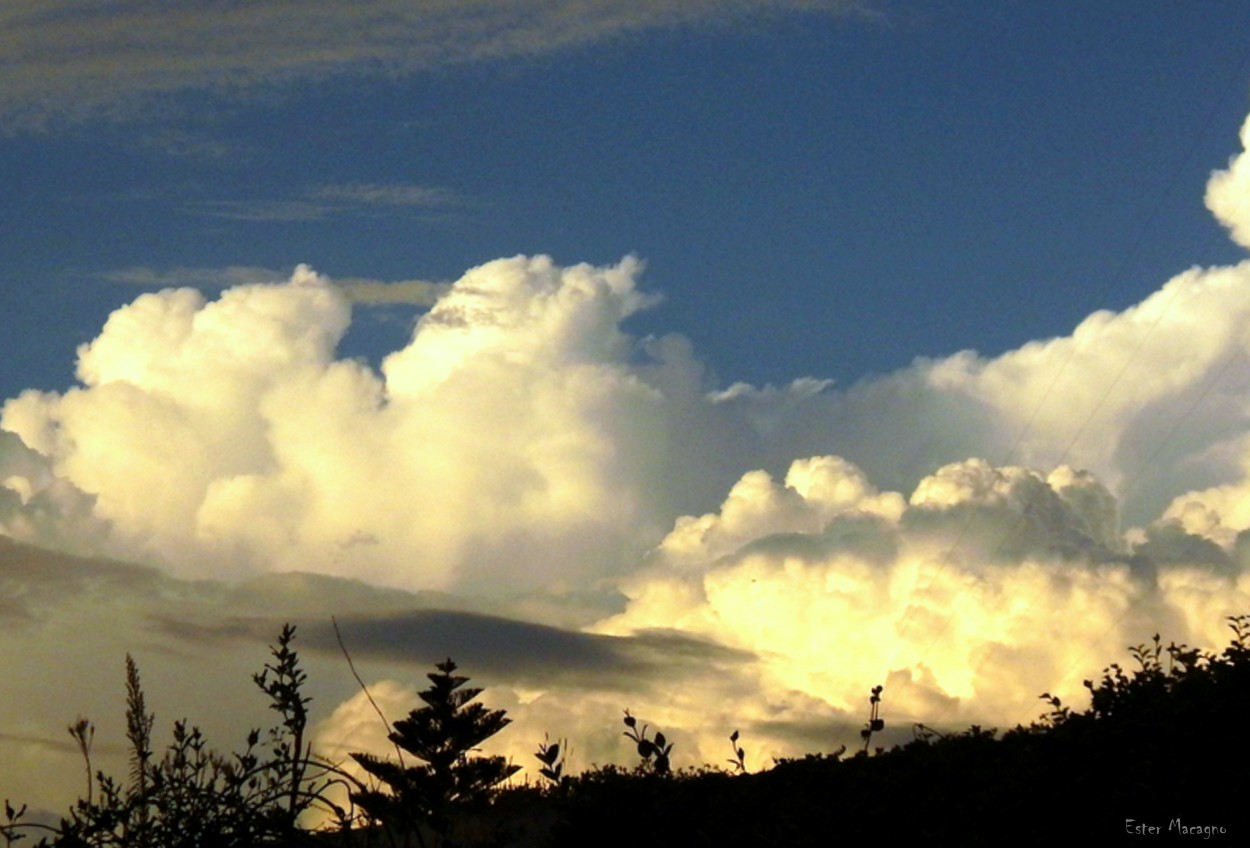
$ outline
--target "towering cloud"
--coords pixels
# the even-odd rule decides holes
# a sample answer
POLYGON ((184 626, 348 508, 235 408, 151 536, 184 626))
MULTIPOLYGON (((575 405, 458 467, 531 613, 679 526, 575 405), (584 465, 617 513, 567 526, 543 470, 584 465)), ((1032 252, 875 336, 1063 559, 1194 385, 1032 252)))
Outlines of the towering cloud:
POLYGON ((334 348, 347 326, 351 310, 340 291, 304 267, 285 285, 236 286, 211 303, 190 288, 145 295, 113 314, 98 339, 79 350, 79 387, 61 395, 29 391, 4 406, 3 426, 47 458, 55 475, 95 498, 94 514, 110 525, 120 548, 186 574, 304 567, 415 587, 447 586, 461 573, 488 568, 493 578, 533 586, 577 571, 600 573, 640 550, 633 535, 659 518, 641 495, 662 472, 648 445, 663 446, 662 396, 628 367, 632 346, 616 325, 650 300, 634 288, 635 260, 612 268, 558 267, 542 258, 502 260, 471 271, 423 318, 409 346, 387 358, 379 374, 356 361, 334 359, 334 348))
POLYGON ((1017 467, 996 468, 978 459, 950 465, 921 481, 908 499, 868 488, 859 469, 834 457, 795 461, 783 483, 757 471, 742 477, 718 512, 678 521, 645 568, 626 582, 626 612, 599 623, 598 632, 625 634, 670 626, 759 656, 757 706, 767 692, 797 691, 815 703, 851 712, 873 682, 886 683, 893 715, 912 721, 1021 721, 1041 690, 1077 693, 1090 662, 1118 655, 1124 644, 1165 625, 1177 637, 1208 643, 1219 638, 1221 614, 1247 607, 1250 585, 1234 562, 1234 553, 1165 524, 1153 529, 1135 546, 1119 537, 1115 499, 1093 476, 1063 466, 1047 475, 1017 467))
MULTIPOLYGON (((140 561, 184 577, 241 577, 304 569, 407 589, 531 593, 523 609, 540 618, 580 591, 618 587, 623 603, 561 619, 588 625, 576 640, 490 622, 491 631, 600 651, 605 644, 654 647, 663 660, 628 664, 639 679, 576 679, 515 668, 492 669, 493 694, 518 714, 520 757, 557 713, 571 715, 568 733, 595 727, 629 689, 652 698, 656 720, 698 758, 716 760, 728 727, 746 727, 769 753, 811 744, 811 728, 857 723, 868 687, 884 682, 892 720, 1011 722, 1031 719, 1041 690, 1072 696, 1099 662, 1160 629, 1174 639, 1210 646, 1222 641, 1222 616, 1250 608, 1250 369, 1245 368, 1250 320, 1250 265, 1184 271, 1132 308, 1092 314, 1067 337, 1038 341, 992 359, 966 351, 839 391, 812 377, 780 387, 716 386, 682 336, 636 339, 621 328, 628 317, 656 303, 639 285, 640 262, 562 267, 540 256, 501 259, 470 270, 441 295, 405 345, 374 367, 335 354, 352 314, 344 291, 304 266, 283 284, 233 286, 211 301, 189 287, 146 294, 116 311, 96 339, 78 350, 78 386, 63 393, 29 391, 3 405, 0 439, 0 532, 33 546, 140 561)), ((1244 244, 1248 191, 1244 154, 1210 180, 1208 204, 1244 244)), ((318 732, 329 746, 365 719, 360 700, 343 705, 318 732)), ((430 623, 391 616, 370 623, 372 636, 408 638, 430 623)), ((396 684, 383 690, 398 703, 408 691, 396 684)))
MULTIPOLYGON (((1046 470, 1065 465, 1089 470, 1118 494, 1128 524, 1145 524, 1172 506, 1169 519, 1226 547, 1246 523, 1239 497, 1247 477, 1249 371, 1234 366, 1245 353, 1250 265, 1184 272, 1136 307, 1091 315, 1068 337, 1036 342, 991 360, 967 351, 840 391, 807 377, 784 387, 714 386, 683 337, 635 339, 621 330, 623 320, 656 302, 638 286, 639 262, 562 268, 542 256, 499 260, 471 270, 450 287, 418 324, 409 344, 384 359, 379 371, 334 353, 351 317, 343 291, 304 266, 282 285, 237 285, 210 302, 192 288, 145 294, 113 314, 97 339, 79 349, 78 386, 62 394, 31 391, 5 403, 0 424, 26 445, 12 445, 4 532, 32 542, 139 559, 191 576, 309 568, 409 588, 539 588, 556 582, 585 584, 626 571, 684 514, 711 511, 745 469, 760 469, 737 484, 717 533, 738 541, 750 536, 751 488, 803 456, 828 457, 790 475, 832 486, 819 463, 854 463, 838 490, 913 489, 939 467, 973 458, 1046 470), (72 524, 49 522, 53 512, 77 516, 72 524)), ((787 520, 806 533, 830 516, 795 502, 787 520)), ((887 514, 900 495, 881 495, 876 513, 887 514)))

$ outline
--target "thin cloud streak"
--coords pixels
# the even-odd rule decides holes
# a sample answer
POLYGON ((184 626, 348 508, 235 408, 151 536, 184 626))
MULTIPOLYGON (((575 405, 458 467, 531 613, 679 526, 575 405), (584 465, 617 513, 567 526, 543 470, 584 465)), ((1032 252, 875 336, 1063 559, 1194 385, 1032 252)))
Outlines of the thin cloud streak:
POLYGON ((468 208, 472 204, 465 198, 446 188, 404 184, 347 183, 320 186, 308 190, 299 196, 288 198, 262 198, 233 200, 211 199, 182 204, 181 208, 185 213, 229 220, 259 223, 282 223, 324 221, 337 218, 384 215, 394 217, 399 210, 419 211, 431 216, 468 208))
POLYGON ((275 0, 262 4, 169 5, 126 0, 87 7, 71 0, 4 4, 0 16, 0 128, 31 128, 103 115, 118 117, 135 113, 155 97, 192 89, 216 89, 245 94, 292 82, 341 75, 403 75, 450 64, 539 55, 652 28, 704 22, 724 23, 750 14, 795 11, 866 15, 867 3, 844 0, 653 0, 635 3, 602 3, 591 0, 533 0, 529 2, 444 0, 415 4, 400 0, 369 0, 348 4, 324 0, 275 0))
POLYGON ((323 186, 310 192, 308 196, 313 199, 333 201, 352 206, 408 207, 413 206, 432 208, 463 203, 455 194, 443 188, 403 184, 348 183, 323 186))
POLYGON ((277 283, 289 278, 289 272, 255 266, 236 266, 217 268, 202 268, 178 267, 163 271, 143 266, 135 266, 99 273, 97 277, 112 283, 151 289, 161 289, 175 287, 189 287, 204 290, 219 290, 241 285, 264 283, 277 283))
POLYGON ((208 200, 185 205, 181 208, 187 213, 233 221, 256 223, 271 223, 323 221, 331 217, 338 208, 333 205, 315 201, 295 199, 257 199, 253 200, 208 200))
MULTIPOLYGON (((290 278, 290 271, 253 266, 227 266, 219 268, 178 267, 163 271, 141 265, 98 273, 99 278, 112 283, 154 290, 185 287, 206 291, 219 291, 240 286, 260 284, 278 284, 290 278)), ((333 279, 333 284, 339 288, 353 304, 365 306, 406 306, 431 307, 450 290, 450 283, 421 280, 386 281, 359 277, 333 279)))
POLYGON ((357 278, 337 279, 335 284, 342 288, 350 300, 355 304, 371 306, 405 305, 423 307, 431 307, 451 289, 451 283, 420 280, 409 280, 389 282, 357 278))

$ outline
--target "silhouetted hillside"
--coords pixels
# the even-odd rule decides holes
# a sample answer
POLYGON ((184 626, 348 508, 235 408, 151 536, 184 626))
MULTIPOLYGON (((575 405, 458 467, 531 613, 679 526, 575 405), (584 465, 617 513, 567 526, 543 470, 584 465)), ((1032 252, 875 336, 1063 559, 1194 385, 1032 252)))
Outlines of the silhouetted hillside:
MULTIPOLYGON (((1110 666, 1090 688, 1091 706, 1075 713, 1051 695, 1041 696, 1051 711, 1039 722, 1002 733, 976 727, 946 736, 919 727, 912 743, 870 756, 813 755, 779 762, 760 774, 736 774, 714 768, 670 773, 664 739, 625 721, 644 761, 634 771, 611 765, 574 776, 561 775, 557 748, 544 744, 548 786, 505 789, 447 809, 436 832, 397 834, 379 822, 345 815, 343 833, 310 834, 292 826, 296 813, 319 802, 317 779, 326 780, 324 764, 297 756, 303 718, 298 659, 290 646, 294 630, 285 628, 266 674, 255 678, 286 718, 271 752, 235 755, 233 760, 203 753, 198 771, 193 759, 157 761, 151 749, 137 671, 128 663, 131 736, 138 753, 128 787, 100 775, 100 796, 92 803, 80 801, 55 835, 30 830, 10 805, 0 836, 12 842, 42 836, 52 845, 382 845, 549 846, 556 848, 601 844, 608 833, 637 846, 815 846, 887 838, 918 844, 981 846, 1188 841, 1245 844, 1250 833, 1250 797, 1245 765, 1250 761, 1250 615, 1229 619, 1234 639, 1219 655, 1155 641, 1132 649, 1136 669, 1110 666), (198 812, 195 823, 170 818, 190 809, 198 812)), ((457 690, 468 678, 448 676, 440 698, 437 673, 425 707, 409 716, 412 729, 435 734, 443 723, 467 722, 485 728, 481 715, 504 719, 470 704, 477 690, 457 690)), ((393 770, 390 782, 428 777, 420 764, 393 770)), ((247 751, 259 751, 254 733, 247 751)))
POLYGON ((1087 681, 1093 698, 1089 710, 1074 713, 1047 695, 1052 711, 1043 721, 1001 734, 978 728, 943 737, 928 732, 908 745, 875 756, 843 758, 817 755, 781 762, 764 773, 736 775, 716 771, 665 778, 606 769, 573 778, 563 800, 550 800, 562 811, 550 843, 556 846, 592 845, 603 833, 627 833, 634 844, 695 846, 823 845, 888 837, 946 845, 989 846, 1118 841, 1200 840, 1244 844, 1250 836, 1250 781, 1245 768, 1250 761, 1250 618, 1233 619, 1234 641, 1222 654, 1211 656, 1181 646, 1154 644, 1133 649, 1139 667, 1130 672, 1112 665, 1100 681, 1087 681))

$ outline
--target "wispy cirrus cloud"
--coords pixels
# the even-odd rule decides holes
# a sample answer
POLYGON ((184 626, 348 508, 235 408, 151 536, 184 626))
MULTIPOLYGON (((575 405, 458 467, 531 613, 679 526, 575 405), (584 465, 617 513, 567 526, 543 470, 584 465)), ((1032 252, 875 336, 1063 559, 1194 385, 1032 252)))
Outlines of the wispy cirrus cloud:
POLYGON ((320 221, 331 217, 335 209, 334 205, 299 199, 266 199, 200 201, 184 205, 183 210, 194 214, 214 218, 255 223, 272 222, 295 222, 320 221))
POLYGON ((292 222, 321 221, 334 218, 382 214, 393 215, 402 209, 422 213, 446 212, 472 205, 468 199, 447 188, 412 184, 342 183, 317 186, 291 197, 270 197, 226 200, 220 199, 199 200, 181 205, 184 211, 201 216, 249 222, 292 222))
POLYGON ((386 207, 441 207, 459 205, 463 202, 456 194, 445 188, 403 184, 344 183, 319 187, 308 194, 310 199, 351 207, 381 206, 386 207))
POLYGON ((289 273, 256 266, 233 265, 219 268, 200 268, 178 267, 163 271, 144 266, 135 266, 99 273, 99 277, 110 282, 140 287, 157 289, 182 286, 200 289, 222 289, 240 285, 277 282, 287 279, 289 273))
POLYGON ((205 133, 167 128, 155 129, 139 136, 137 143, 140 148, 160 153, 169 158, 202 162, 218 162, 228 159, 238 160, 249 156, 251 152, 234 140, 205 133))
POLYGON ((402 75, 450 64, 538 55, 651 28, 713 21, 723 23, 754 13, 800 11, 832 13, 863 12, 868 0, 648 0, 632 3, 605 3, 594 0, 473 0, 443 0, 418 4, 395 0, 369 0, 348 4, 324 0, 272 0, 263 4, 155 4, 133 0, 89 4, 68 0, 5 3, 0 15, 0 127, 29 128, 105 115, 128 116, 156 97, 193 89, 217 89, 245 95, 299 80, 363 74, 402 75))
MULTIPOLYGON (((232 265, 217 268, 201 267, 178 267, 162 270, 144 266, 132 266, 100 273, 98 277, 112 283, 157 290, 170 288, 187 287, 207 291, 218 291, 244 285, 273 284, 288 280, 291 271, 254 266, 232 265)), ((451 283, 416 279, 389 281, 360 277, 343 277, 333 281, 352 303, 365 306, 431 306, 450 289, 451 283)))

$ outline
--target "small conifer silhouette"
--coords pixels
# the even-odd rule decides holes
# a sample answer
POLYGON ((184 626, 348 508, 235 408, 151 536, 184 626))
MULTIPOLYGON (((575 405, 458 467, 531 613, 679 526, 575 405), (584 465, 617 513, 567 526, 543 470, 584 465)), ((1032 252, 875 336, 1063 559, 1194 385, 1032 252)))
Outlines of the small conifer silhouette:
POLYGON ((423 823, 440 832, 446 831, 448 810, 455 804, 488 798, 492 789, 519 769, 500 756, 471 757, 469 752, 511 723, 503 710, 489 710, 480 703, 472 703, 482 690, 478 688, 463 688, 470 678, 454 674, 458 666, 449 658, 427 675, 432 685, 418 695, 426 705, 411 711, 407 718, 394 722, 389 738, 397 747, 423 761, 421 765, 406 765, 363 753, 352 753, 353 760, 391 791, 363 790, 353 795, 357 804, 378 821, 403 829, 416 830, 423 823))

